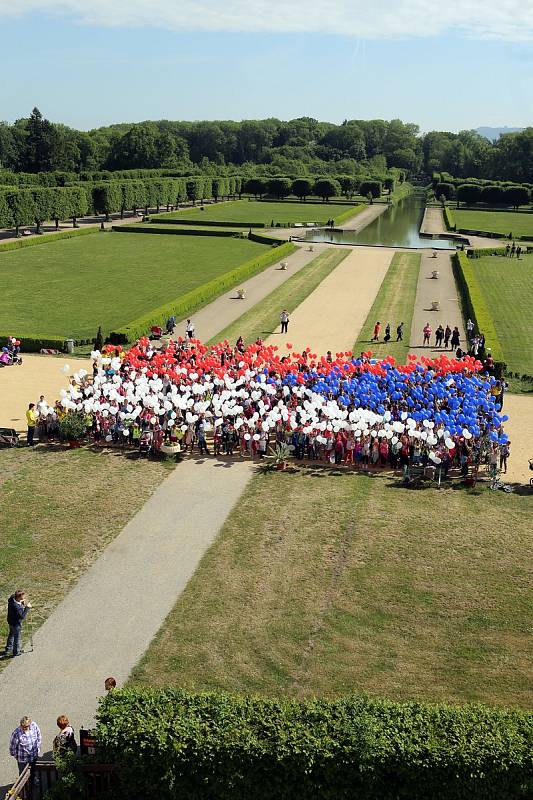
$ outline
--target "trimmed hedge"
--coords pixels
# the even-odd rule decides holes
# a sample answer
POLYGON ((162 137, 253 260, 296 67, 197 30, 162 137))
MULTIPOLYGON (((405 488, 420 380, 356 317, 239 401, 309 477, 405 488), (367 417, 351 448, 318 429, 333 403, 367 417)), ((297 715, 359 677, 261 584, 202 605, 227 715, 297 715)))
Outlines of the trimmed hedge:
POLYGON ((220 693, 192 693, 173 688, 146 690, 132 688, 111 692, 101 703, 98 714, 97 743, 99 759, 119 766, 121 797, 125 800, 142 797, 186 798, 229 800, 394 800, 514 800, 533 796, 533 774, 531 757, 533 716, 529 712, 471 704, 459 707, 412 702, 402 703, 351 695, 336 700, 247 697, 220 693))
POLYGON ((154 234, 171 235, 187 235, 204 236, 227 237, 234 237, 242 235, 234 230, 229 231, 224 229, 216 230, 206 230, 201 228, 191 229, 178 227, 174 228, 154 225, 144 225, 135 224, 131 225, 112 226, 113 232, 154 234))
POLYGON ((452 211, 446 204, 443 208, 443 215, 445 224, 448 231, 456 231, 456 225, 454 217, 452 211))
POLYGON ((179 320, 196 311, 221 294, 261 271, 268 266, 282 258, 289 255, 297 249, 295 245, 289 243, 285 243, 256 258, 249 261, 208 282, 164 305, 153 310, 110 333, 110 341, 114 344, 122 344, 133 341, 146 334, 152 326, 159 325, 163 326, 170 315, 175 315, 179 320))
POLYGON ((32 236, 32 238, 10 240, 0 243, 0 252, 18 249, 31 246, 48 243, 62 239, 68 239, 100 232, 99 227, 88 227, 81 229, 74 229, 70 231, 61 231, 57 233, 44 234, 40 235, 32 236))
POLYGON ((478 331, 484 333, 486 341, 486 347, 490 348, 495 362, 504 362, 503 350, 496 331, 492 317, 487 306, 476 275, 477 270, 464 252, 456 252, 452 260, 455 275, 460 291, 465 311, 475 324, 478 331))
POLYGON ((16 330, 16 326, 14 326, 15 329, 8 334, 4 334, 0 333, 0 342, 2 347, 5 340, 10 336, 14 336, 21 340, 21 352, 39 352, 42 348, 51 349, 55 349, 66 352, 66 337, 60 337, 40 336, 35 334, 27 336, 17 334, 16 330))
POLYGON ((365 204, 360 204, 362 205, 357 205, 349 211, 346 211, 333 218, 335 225, 339 225, 348 220, 356 216, 369 207, 365 204))
POLYGON ((183 225, 198 226, 221 227, 235 227, 250 228, 248 227, 262 228, 266 227, 265 223, 234 222, 226 221, 211 221, 203 219, 201 220, 188 218, 185 216, 179 219, 175 218, 167 218, 152 215, 149 219, 150 223, 170 225, 183 225))
POLYGON ((281 245, 288 242, 287 240, 268 235, 266 234, 258 233, 254 231, 250 231, 247 236, 249 240, 260 243, 270 245, 281 245))

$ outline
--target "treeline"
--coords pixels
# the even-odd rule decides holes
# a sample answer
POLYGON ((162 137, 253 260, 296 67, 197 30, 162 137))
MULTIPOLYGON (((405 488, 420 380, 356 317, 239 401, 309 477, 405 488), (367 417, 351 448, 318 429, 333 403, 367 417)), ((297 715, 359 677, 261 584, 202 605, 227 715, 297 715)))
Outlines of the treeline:
POLYGON ((436 173, 433 177, 434 194, 437 199, 452 200, 469 205, 483 204, 489 206, 512 207, 516 209, 533 201, 533 184, 529 183, 516 184, 512 182, 501 182, 472 178, 465 179, 453 177, 446 173, 436 173))
POLYGON ((0 187, 0 228, 15 228, 18 236, 20 226, 36 224, 38 233, 44 221, 54 220, 58 229, 60 220, 71 219, 75 227, 79 218, 89 213, 110 215, 143 209, 147 215, 149 208, 160 209, 163 205, 167 210, 181 203, 236 198, 241 198, 243 191, 261 198, 267 195, 280 199, 293 195, 302 201, 313 195, 325 201, 337 196, 352 197, 358 192, 371 199, 380 197, 384 187, 391 193, 395 186, 395 178, 390 176, 383 182, 368 178, 360 182, 348 176, 333 178, 321 178, 315 181, 304 178, 277 177, 269 179, 253 178, 247 179, 242 176, 190 176, 188 177, 131 179, 96 181, 82 181, 70 186, 0 187))
POLYGON ((185 122, 164 120, 132 124, 122 123, 85 132, 49 122, 36 107, 29 117, 17 120, 14 124, 0 123, 0 166, 18 173, 61 171, 68 173, 94 172, 109 170, 162 168, 179 171, 181 175, 201 174, 224 175, 237 171, 248 176, 348 174, 361 179, 367 174, 383 177, 387 169, 394 167, 408 171, 412 175, 420 173, 430 175, 435 171, 446 171, 454 175, 526 182, 533 180, 533 127, 518 133, 505 134, 493 143, 474 131, 449 132, 433 131, 421 136, 418 125, 395 120, 346 120, 340 125, 305 117, 287 121, 271 118, 262 120, 185 122))

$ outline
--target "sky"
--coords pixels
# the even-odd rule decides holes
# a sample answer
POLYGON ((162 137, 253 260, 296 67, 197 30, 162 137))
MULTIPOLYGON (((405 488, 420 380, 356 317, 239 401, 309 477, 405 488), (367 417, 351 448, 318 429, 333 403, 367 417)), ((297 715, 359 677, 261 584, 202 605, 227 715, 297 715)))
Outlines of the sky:
POLYGON ((36 105, 48 119, 85 130, 115 122, 134 122, 149 119, 250 119, 272 117, 284 119, 306 116, 338 123, 345 119, 397 118, 419 124, 422 131, 471 129, 482 125, 524 127, 533 123, 533 0, 266 0, 0 0, 0 120, 11 122, 30 113, 36 105))

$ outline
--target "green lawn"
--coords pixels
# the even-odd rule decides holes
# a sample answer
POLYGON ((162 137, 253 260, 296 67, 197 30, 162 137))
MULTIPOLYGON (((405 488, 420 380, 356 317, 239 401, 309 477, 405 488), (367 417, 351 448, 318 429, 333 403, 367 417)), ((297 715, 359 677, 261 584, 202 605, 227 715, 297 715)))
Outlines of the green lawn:
MULTIPOLYGON (((345 203, 301 203, 289 201, 283 202, 267 202, 243 200, 239 201, 231 201, 205 206, 203 213, 199 207, 186 209, 176 212, 166 213, 162 216, 167 219, 188 217, 204 221, 241 222, 269 225, 279 223, 284 225, 290 222, 314 222, 325 223, 328 219, 337 217, 352 209, 355 215, 359 207, 351 207, 345 203)), ((156 215, 151 219, 157 219, 156 215)))
POLYGON ((356 690, 400 700, 411 698, 451 702, 477 701, 530 707, 533 702, 531 620, 531 565, 524 556, 532 546, 532 496, 452 489, 412 492, 386 477, 367 478, 349 473, 294 468, 285 473, 269 472, 255 476, 136 670, 131 681, 148 685, 173 684, 196 690, 225 690, 302 696, 333 695, 356 690))
POLYGON ((9 331, 19 336, 34 334, 83 338, 94 336, 99 324, 106 333, 259 255, 268 250, 268 246, 234 238, 129 234, 114 232, 64 240, 0 254, 0 264, 4 277, 0 310, 0 331, 9 331))
POLYGON ((395 253, 388 271, 353 349, 356 354, 370 349, 379 357, 391 355, 400 363, 405 363, 409 351, 411 324, 419 272, 421 255, 414 253, 395 253), (371 342, 374 326, 377 321, 381 322, 380 342, 371 342), (404 321, 403 341, 396 344, 396 326, 404 321), (391 323, 391 341, 387 344, 383 342, 387 322, 391 323))
MULTIPOLYGON (((17 587, 25 588, 34 603, 34 624, 41 623, 99 554, 143 505, 158 485, 168 474, 168 467, 162 462, 128 458, 123 454, 95 453, 85 449, 71 450, 58 446, 45 447, 40 445, 34 449, 22 448, 1 451, 0 467, 0 596, 6 599, 17 587)), ((0 639, 6 634, 6 621, 3 613, 0 622, 0 639)))
POLYGON ((220 333, 210 343, 214 343, 226 339, 233 344, 241 335, 245 342, 253 342, 259 337, 265 339, 274 332, 279 323, 279 309, 286 308, 290 313, 331 273, 346 256, 349 251, 330 249, 317 256, 299 271, 220 333))
POLYGON ((483 293, 504 353, 504 358, 510 371, 533 375, 533 254, 518 259, 490 256, 470 261, 479 279, 479 287, 483 293))
POLYGON ((502 212, 454 209, 453 213, 457 228, 497 233, 507 237, 511 232, 513 236, 529 236, 533 240, 533 212, 502 212))

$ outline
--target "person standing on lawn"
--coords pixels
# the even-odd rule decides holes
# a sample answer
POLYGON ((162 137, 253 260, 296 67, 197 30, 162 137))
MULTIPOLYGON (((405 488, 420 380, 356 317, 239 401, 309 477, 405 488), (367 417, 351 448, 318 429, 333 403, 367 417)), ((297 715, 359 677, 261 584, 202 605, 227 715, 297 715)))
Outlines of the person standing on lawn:
POLYGON ((30 766, 30 775, 32 786, 35 779, 35 766, 39 753, 42 739, 40 730, 37 724, 28 716, 24 716, 20 721, 20 725, 11 734, 9 750, 10 753, 17 761, 19 773, 20 775, 29 763, 30 766))
POLYGON ((397 337, 396 342, 401 341, 403 341, 403 330, 404 322, 402 322, 397 326, 396 331, 397 337))
POLYGON ((9 631, 4 654, 5 658, 11 655, 18 656, 23 652, 21 647, 22 643, 22 639, 21 635, 22 629, 22 624, 28 612, 32 608, 31 603, 26 601, 25 591, 18 589, 8 598, 7 621, 9 627, 9 631))
POLYGON ((371 340, 372 341, 378 341, 381 327, 381 325, 380 321, 377 321, 374 327, 373 336, 371 340))

